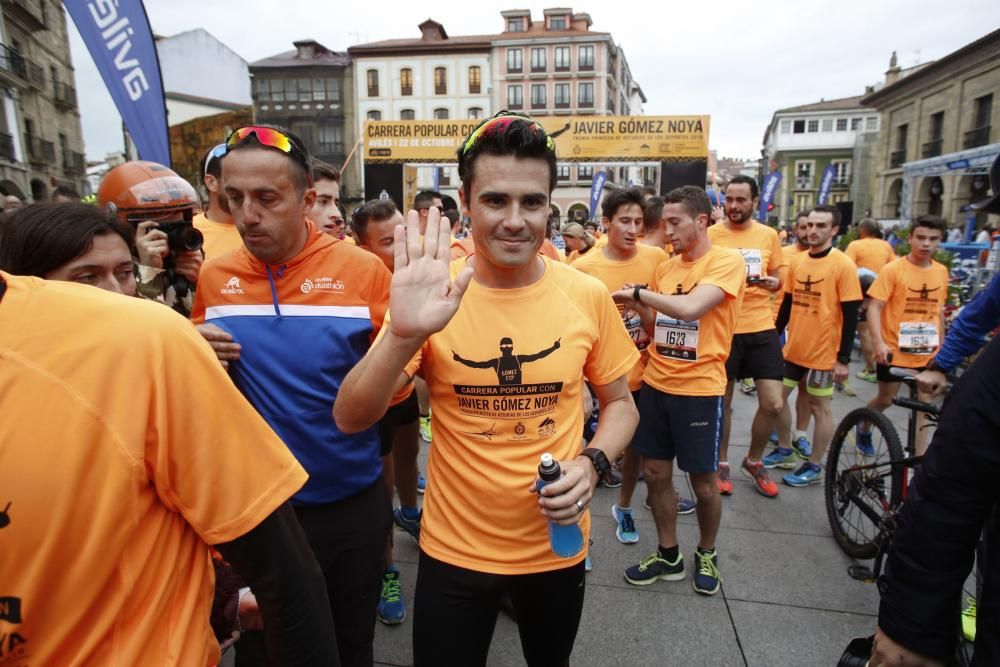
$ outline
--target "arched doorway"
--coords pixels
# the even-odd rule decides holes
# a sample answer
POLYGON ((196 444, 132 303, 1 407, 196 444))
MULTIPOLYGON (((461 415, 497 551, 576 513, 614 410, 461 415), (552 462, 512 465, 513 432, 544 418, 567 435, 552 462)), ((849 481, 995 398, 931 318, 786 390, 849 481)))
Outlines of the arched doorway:
POLYGON ((901 178, 897 178, 890 183, 883 204, 883 217, 891 219, 899 219, 901 214, 902 194, 902 188, 903 182, 901 178))
POLYGON ((579 222, 581 223, 589 219, 589 209, 587 205, 579 202, 573 204, 568 208, 567 215, 567 220, 574 222, 579 222))
POLYGON ((554 203, 550 203, 550 213, 549 220, 555 224, 559 223, 561 219, 561 210, 558 205, 554 203))
POLYGON ((25 199, 25 195, 19 186, 9 179, 0 180, 0 192, 3 196, 14 195, 23 200, 25 199))
POLYGON ((48 200, 48 189, 45 183, 40 179, 36 178, 31 180, 30 184, 31 190, 31 194, 33 202, 44 202, 48 200))

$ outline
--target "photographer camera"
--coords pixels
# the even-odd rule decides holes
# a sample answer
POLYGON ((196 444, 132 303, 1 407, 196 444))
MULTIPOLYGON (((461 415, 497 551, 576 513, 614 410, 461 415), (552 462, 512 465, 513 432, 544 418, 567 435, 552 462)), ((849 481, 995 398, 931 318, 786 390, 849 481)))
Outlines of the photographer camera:
POLYGON ((198 277, 204 257, 202 249, 203 237, 200 231, 193 227, 192 221, 199 199, 193 187, 170 169, 153 162, 132 161, 111 169, 102 182, 98 192, 98 204, 117 215, 120 221, 136 230, 135 245, 138 257, 138 290, 141 295, 164 303, 185 316, 189 314, 198 277))

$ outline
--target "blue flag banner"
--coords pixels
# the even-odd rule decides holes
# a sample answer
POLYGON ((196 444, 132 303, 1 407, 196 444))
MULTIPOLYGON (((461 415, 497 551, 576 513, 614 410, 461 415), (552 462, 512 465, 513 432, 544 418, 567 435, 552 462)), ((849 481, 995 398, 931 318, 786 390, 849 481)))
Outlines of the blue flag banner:
POLYGON ((820 186, 818 196, 818 205, 822 205, 826 204, 837 171, 833 165, 828 165, 824 170, 820 182, 820 186))
POLYGON ((773 171, 764 178, 759 204, 759 220, 766 221, 769 207, 774 199, 779 183, 780 185, 781 175, 779 171, 773 171))
POLYGON ((142 0, 65 0, 65 5, 88 49, 118 109, 141 159, 171 166, 169 135, 163 89, 158 58, 152 33, 142 0))
POLYGON ((606 172, 602 170, 595 173, 593 178, 590 196, 590 213, 591 219, 596 219, 601 200, 606 179, 606 172))

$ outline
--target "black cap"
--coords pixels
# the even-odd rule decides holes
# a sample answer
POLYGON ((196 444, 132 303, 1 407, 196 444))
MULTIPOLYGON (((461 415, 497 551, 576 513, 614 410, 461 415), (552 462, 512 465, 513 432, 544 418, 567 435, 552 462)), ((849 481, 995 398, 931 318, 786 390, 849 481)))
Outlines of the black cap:
POLYGON ((998 155, 991 168, 989 177, 991 189, 993 197, 970 204, 970 208, 977 211, 982 211, 987 213, 1000 214, 1000 155, 998 155))

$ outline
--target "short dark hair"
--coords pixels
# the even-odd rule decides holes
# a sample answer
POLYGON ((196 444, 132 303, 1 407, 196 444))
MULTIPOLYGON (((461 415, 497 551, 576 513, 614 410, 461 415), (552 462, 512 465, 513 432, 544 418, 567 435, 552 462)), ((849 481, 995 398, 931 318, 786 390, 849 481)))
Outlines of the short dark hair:
POLYGON ((511 155, 520 158, 532 158, 545 160, 549 169, 549 195, 555 189, 557 181, 556 153, 553 140, 539 123, 525 116, 502 111, 478 125, 462 143, 458 149, 458 170, 464 193, 467 199, 471 196, 471 188, 475 173, 475 161, 482 155, 507 156, 511 155))
POLYGON ((838 207, 824 204, 816 206, 812 209, 810 213, 814 212, 823 213, 828 213, 832 215, 832 228, 839 228, 841 221, 841 214, 838 207))
POLYGON ((79 201, 81 197, 78 191, 71 187, 64 185, 59 185, 52 190, 51 199, 53 200, 59 196, 70 199, 74 201, 79 201))
POLYGON ((441 195, 442 205, 444 212, 451 211, 458 211, 458 204, 454 198, 449 195, 441 195))
MULTIPOLYGON (((293 154, 285 154, 291 165, 292 180, 297 192, 301 195, 305 190, 311 186, 311 167, 306 166, 312 164, 307 148, 299 136, 285 128, 279 126, 263 124, 259 124, 255 126, 276 130, 287 136, 305 161, 301 161, 293 154)), ((249 148, 276 150, 259 143, 254 133, 252 142, 249 137, 228 147, 227 154, 234 151, 249 148)))
POLYGON ((654 187, 650 185, 645 185, 640 188, 644 196, 649 197, 654 197, 658 196, 658 190, 654 187))
POLYGON ((433 200, 442 198, 440 193, 436 191, 424 190, 418 192, 414 197, 413 204, 413 208, 417 210, 424 208, 428 208, 433 205, 433 200))
POLYGON ((751 198, 757 198, 759 194, 759 190, 758 185, 755 179, 749 176, 743 175, 742 174, 734 177, 725 185, 727 189, 730 185, 739 184, 745 184, 749 186, 751 191, 751 198))
POLYGON ((871 219, 865 218, 860 221, 859 225, 859 232, 862 231, 869 235, 877 238, 881 238, 881 231, 877 222, 871 219))
POLYGON ((797 213, 795 217, 795 221, 797 222, 800 218, 804 217, 808 217, 810 211, 806 210, 802 210, 797 213))
POLYGON ((911 236, 917 227, 924 227, 930 229, 939 231, 943 239, 947 234, 947 224, 944 219, 935 215, 926 214, 917 217, 910 229, 909 233, 911 236))
POLYGON ((460 222, 461 221, 461 217, 459 213, 456 209, 448 209, 443 212, 442 216, 448 219, 451 227, 460 222))
POLYGON ((391 199, 374 199, 366 202, 354 211, 351 224, 357 241, 363 244, 367 242, 367 227, 370 222, 382 222, 390 219, 399 211, 391 199))
POLYGON ((694 219, 701 215, 707 215, 710 219, 712 207, 711 202, 705 190, 696 186, 686 185, 674 189, 667 193, 663 198, 664 204, 681 204, 689 216, 694 219))
POLYGON ((40 203, 27 206, 10 213, 4 225, 2 242, 0 246, 0 269, 18 275, 42 277, 90 251, 95 237, 117 233, 131 250, 133 246, 134 237, 131 229, 121 223, 115 215, 100 207, 81 203, 40 203))
POLYGON ((637 188, 628 188, 626 189, 616 189, 609 192, 604 198, 602 202, 602 216, 610 220, 622 206, 637 204, 644 213, 646 206, 645 197, 641 189, 637 188))
POLYGON ((644 228, 647 234, 654 231, 660 226, 662 217, 662 211, 665 203, 663 198, 658 196, 653 196, 648 199, 644 213, 644 228))
POLYGON ((316 158, 312 158, 311 163, 312 177, 314 182, 320 180, 328 180, 337 183, 341 183, 341 173, 338 168, 330 164, 316 158))

